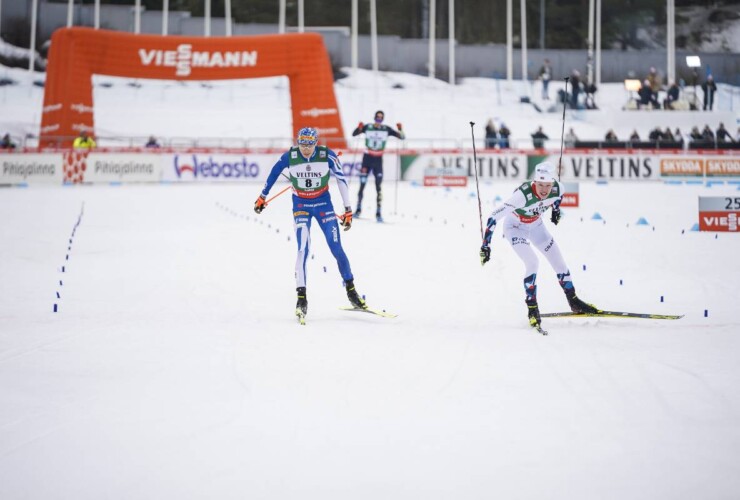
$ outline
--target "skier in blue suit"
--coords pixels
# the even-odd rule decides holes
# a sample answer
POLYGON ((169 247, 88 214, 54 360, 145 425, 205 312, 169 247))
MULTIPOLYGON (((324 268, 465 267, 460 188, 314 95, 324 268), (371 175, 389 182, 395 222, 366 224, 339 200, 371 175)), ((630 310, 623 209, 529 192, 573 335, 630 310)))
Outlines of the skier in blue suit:
POLYGON ((349 302, 356 308, 367 309, 365 301, 360 297, 355 288, 349 261, 342 247, 337 221, 338 217, 345 231, 349 230, 352 224, 352 212, 347 181, 344 177, 341 164, 335 152, 324 146, 318 146, 318 132, 315 128, 305 127, 300 130, 297 139, 298 147, 293 147, 283 154, 273 167, 261 192, 254 205, 255 212, 260 214, 267 205, 266 199, 271 188, 284 170, 288 168, 288 176, 293 188, 293 204, 294 226, 298 250, 295 271, 298 298, 295 312, 302 324, 307 312, 306 279, 306 263, 310 250, 310 231, 312 219, 315 218, 324 235, 344 281, 349 302), (336 180, 345 209, 343 215, 336 217, 329 192, 329 179, 333 176, 336 180))

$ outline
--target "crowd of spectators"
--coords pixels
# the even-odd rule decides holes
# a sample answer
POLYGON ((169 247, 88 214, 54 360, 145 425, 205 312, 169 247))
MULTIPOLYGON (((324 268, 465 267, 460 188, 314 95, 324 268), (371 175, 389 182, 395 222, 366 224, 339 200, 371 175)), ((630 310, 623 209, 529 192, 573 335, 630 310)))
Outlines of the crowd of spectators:
MULTIPOLYGON (((661 107, 666 110, 680 110, 699 109, 700 106, 697 101, 697 97, 695 94, 693 102, 681 98, 682 89, 685 87, 682 79, 680 86, 678 82, 671 80, 665 88, 662 84, 662 79, 655 67, 651 67, 646 77, 637 91, 637 109, 660 109, 661 107), (665 92, 665 97, 661 104, 659 96, 661 92, 665 92)), ((711 111, 713 107, 717 87, 712 74, 708 74, 706 79, 700 86, 703 93, 703 110, 711 111)))
MULTIPOLYGON (((564 146, 568 148, 581 147, 596 147, 600 145, 607 147, 625 147, 629 145, 639 144, 643 147, 650 145, 664 147, 676 147, 693 146, 697 148, 732 147, 727 145, 733 143, 740 143, 740 128, 738 128, 737 137, 734 138, 721 122, 715 132, 709 125, 705 125, 704 129, 700 131, 699 127, 695 127, 685 136, 677 126, 672 131, 671 127, 662 128, 658 126, 651 130, 643 139, 635 128, 627 139, 620 139, 613 129, 608 130, 603 139, 595 139, 580 140, 573 127, 569 128, 563 139, 564 146)), ((497 130, 492 120, 489 120, 486 126, 485 143, 486 149, 504 149, 510 147, 509 139, 510 131, 504 124, 497 130)), ((546 143, 550 138, 544 131, 542 126, 538 126, 537 130, 530 134, 533 148, 544 148, 546 143)))
POLYGON ((511 133, 504 123, 501 123, 500 128, 497 130, 492 120, 488 120, 485 131, 485 147, 488 149, 492 149, 498 147, 502 149, 510 148, 509 138, 511 133))

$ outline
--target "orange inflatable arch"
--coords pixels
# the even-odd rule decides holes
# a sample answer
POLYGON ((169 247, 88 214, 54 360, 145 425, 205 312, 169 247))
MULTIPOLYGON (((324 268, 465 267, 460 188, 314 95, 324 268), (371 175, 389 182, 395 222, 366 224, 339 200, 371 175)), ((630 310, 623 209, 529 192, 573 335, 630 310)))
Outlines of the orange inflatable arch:
POLYGON ((197 37, 142 35, 80 27, 60 28, 53 33, 46 80, 40 138, 41 147, 68 147, 82 129, 94 133, 92 78, 93 74, 145 79, 180 80, 215 80, 255 78, 285 75, 289 77, 294 137, 302 126, 315 126, 319 131, 323 141, 333 147, 345 147, 345 140, 333 86, 333 75, 328 55, 320 35, 312 33, 254 36, 216 37, 197 37))

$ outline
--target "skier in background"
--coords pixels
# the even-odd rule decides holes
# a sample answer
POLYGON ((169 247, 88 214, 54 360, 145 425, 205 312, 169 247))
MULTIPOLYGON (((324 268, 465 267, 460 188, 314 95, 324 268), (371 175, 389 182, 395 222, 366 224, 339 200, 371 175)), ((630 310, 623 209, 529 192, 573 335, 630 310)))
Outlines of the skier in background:
POLYGON ((353 132, 353 136, 365 133, 366 151, 363 156, 360 177, 360 184, 356 214, 358 218, 361 214, 361 208, 365 186, 370 172, 374 175, 377 194, 377 201, 376 220, 382 223, 381 204, 382 200, 381 185, 383 173, 382 157, 389 135, 402 140, 406 138, 401 123, 397 123, 398 131, 382 123, 384 119, 384 112, 379 110, 375 113, 374 123, 370 124, 359 123, 357 128, 353 132))
POLYGON ((306 127, 300 130, 297 139, 298 147, 293 147, 281 156, 270 172, 264 187, 254 205, 255 213, 260 214, 267 205, 266 198, 277 179, 286 168, 293 188, 293 207, 294 225, 298 250, 295 271, 297 290, 296 316, 302 324, 307 312, 306 277, 306 263, 310 250, 310 237, 311 219, 315 218, 337 263, 344 282, 349 302, 357 309, 367 309, 366 305, 355 289, 349 261, 342 247, 337 222, 329 191, 329 178, 334 175, 345 207, 344 214, 339 218, 345 231, 350 230, 353 216, 350 203, 348 184, 344 177, 341 164, 335 152, 324 146, 317 146, 318 134, 316 128, 306 127))
POLYGON ((537 288, 536 281, 539 262, 535 253, 530 246, 530 243, 542 253, 555 271, 572 311, 576 313, 598 313, 599 309, 578 299, 572 282, 570 272, 557 244, 544 224, 541 216, 552 207, 551 222, 557 225, 561 218, 560 205, 563 193, 561 184, 556 180, 556 166, 549 162, 542 162, 535 167, 534 180, 525 182, 515 190, 511 197, 494 208, 488 220, 480 253, 482 266, 490 260, 490 246, 493 233, 497 224, 503 222, 505 237, 525 265, 524 285, 530 326, 539 328, 541 321, 537 298, 537 288))

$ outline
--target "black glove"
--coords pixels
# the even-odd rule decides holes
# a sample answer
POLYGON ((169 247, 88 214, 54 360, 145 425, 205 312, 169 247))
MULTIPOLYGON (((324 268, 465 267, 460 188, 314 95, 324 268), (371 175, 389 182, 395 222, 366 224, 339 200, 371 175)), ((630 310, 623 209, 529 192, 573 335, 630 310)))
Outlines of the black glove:
POLYGON ((479 253, 481 261, 481 265, 483 265, 490 260, 490 253, 491 251, 489 246, 485 245, 483 245, 480 250, 480 253, 479 253))
POLYGON ((561 212, 559 208, 553 208, 551 216, 551 221, 554 225, 558 224, 561 218, 561 212))
POLYGON ((264 195, 260 195, 256 201, 255 202, 254 206, 254 210, 257 214, 261 214, 261 213, 267 205, 264 195))

